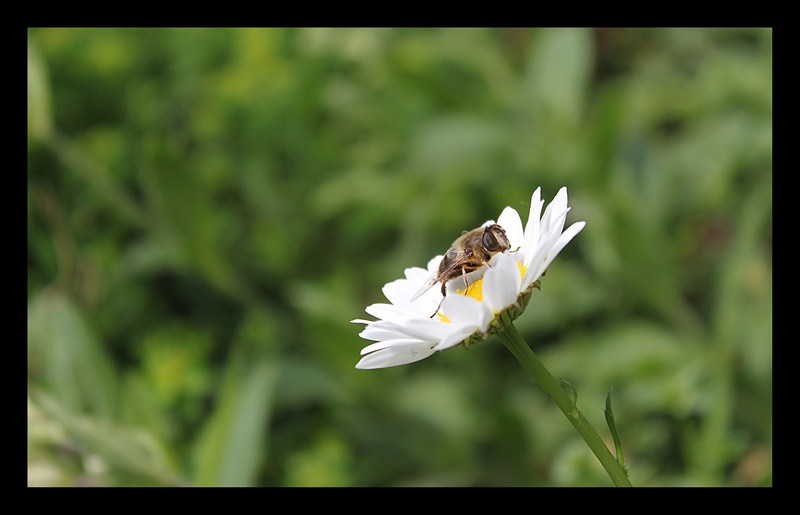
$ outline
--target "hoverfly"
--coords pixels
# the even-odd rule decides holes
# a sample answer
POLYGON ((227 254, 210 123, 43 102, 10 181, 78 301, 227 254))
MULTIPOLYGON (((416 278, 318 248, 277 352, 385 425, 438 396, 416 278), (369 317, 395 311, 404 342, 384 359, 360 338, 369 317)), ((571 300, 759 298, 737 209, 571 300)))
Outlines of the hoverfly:
MULTIPOLYGON (((446 283, 450 280, 459 276, 464 278, 465 287, 469 286, 466 280, 466 274, 474 271, 487 264, 495 254, 506 251, 511 247, 505 231, 499 224, 494 223, 486 226, 482 226, 466 232, 454 241, 441 260, 438 271, 431 276, 411 299, 411 303, 440 281, 443 299, 446 295, 446 283)), ((431 316, 431 319, 439 310, 440 305, 431 316)))

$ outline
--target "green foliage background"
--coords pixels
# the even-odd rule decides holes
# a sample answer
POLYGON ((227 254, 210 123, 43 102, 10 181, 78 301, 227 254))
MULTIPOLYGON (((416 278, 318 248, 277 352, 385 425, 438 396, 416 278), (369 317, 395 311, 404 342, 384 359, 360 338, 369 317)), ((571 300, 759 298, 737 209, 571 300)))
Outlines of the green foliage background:
POLYGON ((353 368, 366 341, 357 337, 365 305, 384 301, 380 287, 445 250, 455 236, 512 206, 526 219, 531 192, 540 185, 547 201, 567 185, 572 209, 567 223, 586 219, 588 226, 554 262, 517 326, 553 374, 572 383, 582 410, 611 445, 602 410, 606 393, 614 387, 614 412, 634 485, 772 485, 772 34, 770 29, 318 29, 31 29, 28 34, 28 483, 32 485, 231 485, 318 486, 428 485, 481 486, 611 485, 610 481, 578 435, 496 338, 466 350, 455 348, 413 365, 369 372, 353 368))

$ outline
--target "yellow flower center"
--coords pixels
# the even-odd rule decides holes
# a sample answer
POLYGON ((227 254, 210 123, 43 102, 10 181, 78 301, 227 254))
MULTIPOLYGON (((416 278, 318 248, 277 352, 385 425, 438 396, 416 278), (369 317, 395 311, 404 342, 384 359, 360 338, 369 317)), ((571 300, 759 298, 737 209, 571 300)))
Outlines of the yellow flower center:
POLYGON ((473 298, 479 302, 482 302, 483 298, 482 291, 482 287, 483 277, 474 283, 467 286, 466 290, 457 289, 457 293, 468 296, 473 298))
MULTIPOLYGON (((465 290, 457 289, 457 293, 471 297, 481 303, 483 299, 482 287, 483 277, 472 284, 469 285, 465 290)), ((521 262, 517 261, 517 263, 520 273, 521 278, 525 276, 526 268, 521 262)), ((449 323, 451 322, 445 315, 440 312, 437 313, 441 321, 449 323)))

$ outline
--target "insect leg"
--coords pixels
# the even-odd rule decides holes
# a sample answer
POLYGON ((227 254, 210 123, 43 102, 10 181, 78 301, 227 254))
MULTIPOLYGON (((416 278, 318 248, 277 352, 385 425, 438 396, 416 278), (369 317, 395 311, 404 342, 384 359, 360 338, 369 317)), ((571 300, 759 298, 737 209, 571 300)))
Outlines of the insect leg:
POLYGON ((439 311, 443 302, 444 298, 442 298, 437 307, 436 310, 429 318, 433 318, 439 311))

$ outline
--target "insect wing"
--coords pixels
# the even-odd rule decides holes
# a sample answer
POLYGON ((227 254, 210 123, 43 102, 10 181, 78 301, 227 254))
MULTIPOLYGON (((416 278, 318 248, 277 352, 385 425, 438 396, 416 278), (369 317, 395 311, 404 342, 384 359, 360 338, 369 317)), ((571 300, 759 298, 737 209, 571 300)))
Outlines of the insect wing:
MULTIPOLYGON (((451 276, 453 271, 466 264, 471 257, 472 253, 468 251, 460 251, 457 256, 445 270, 435 272, 431 275, 417 292, 412 297, 409 302, 413 302, 425 293, 436 284, 448 280, 451 276)), ((442 259, 445 259, 445 255, 442 259)))
POLYGON ((441 276, 438 272, 431 274, 430 276, 422 286, 411 298, 409 302, 413 302, 421 296, 436 284, 438 283, 441 276))

